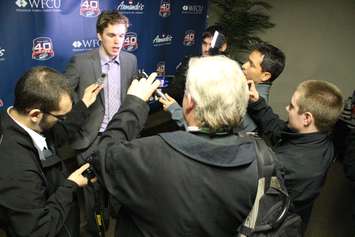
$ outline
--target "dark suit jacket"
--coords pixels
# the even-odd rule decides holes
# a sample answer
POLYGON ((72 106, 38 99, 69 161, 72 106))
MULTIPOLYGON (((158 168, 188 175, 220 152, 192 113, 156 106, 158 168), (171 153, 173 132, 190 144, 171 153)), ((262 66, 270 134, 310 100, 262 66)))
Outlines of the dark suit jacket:
MULTIPOLYGON (((78 187, 74 182, 66 179, 68 175, 62 162, 55 154, 49 158, 45 161, 41 161, 31 138, 27 132, 11 119, 5 110, 0 114, 1 128, 3 134, 3 138, 0 144, 0 226, 5 229, 9 237, 16 236, 48 236, 50 237, 79 236, 79 211, 75 193, 78 187)), ((87 116, 88 111, 82 102, 74 106, 73 110, 64 123, 57 123, 46 136, 48 146, 54 145, 57 146, 64 142, 69 140, 87 116)))
MULTIPOLYGON (((85 88, 96 81, 102 75, 100 58, 99 53, 99 48, 91 51, 73 56, 66 69, 65 74, 72 89, 74 89, 76 99, 82 98, 85 88)), ((83 124, 81 132, 72 145, 74 149, 80 150, 88 148, 97 136, 101 124, 104 116, 105 103, 104 98, 104 91, 101 91, 99 97, 94 104, 90 106, 90 115, 86 122, 83 124)), ((137 73, 137 60, 134 55, 123 51, 122 50, 119 56, 121 73, 121 103, 126 96, 128 88, 133 78, 137 73)))

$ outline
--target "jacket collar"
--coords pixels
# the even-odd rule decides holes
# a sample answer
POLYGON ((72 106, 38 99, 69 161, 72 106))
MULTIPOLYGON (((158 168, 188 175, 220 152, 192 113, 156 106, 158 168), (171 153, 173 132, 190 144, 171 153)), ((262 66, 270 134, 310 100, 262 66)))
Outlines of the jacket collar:
POLYGON ((29 134, 22 128, 8 115, 6 110, 5 110, 3 111, 2 111, 0 116, 2 121, 1 124, 3 132, 3 136, 5 137, 9 136, 10 137, 16 137, 16 142, 21 145, 31 149, 35 151, 37 154, 37 149, 35 148, 32 140, 29 134))
POLYGON ((317 143, 321 142, 326 141, 329 139, 329 134, 327 133, 316 132, 312 133, 298 133, 293 130, 294 129, 286 128, 281 134, 282 141, 283 140, 287 140, 293 142, 291 143, 300 144, 308 144, 317 143))
POLYGON ((185 157, 210 165, 220 167, 237 167, 250 164, 255 160, 256 154, 254 142, 234 135, 212 136, 212 137, 207 134, 194 134, 183 131, 176 131, 178 132, 163 133, 158 135, 176 151, 183 154, 185 157))

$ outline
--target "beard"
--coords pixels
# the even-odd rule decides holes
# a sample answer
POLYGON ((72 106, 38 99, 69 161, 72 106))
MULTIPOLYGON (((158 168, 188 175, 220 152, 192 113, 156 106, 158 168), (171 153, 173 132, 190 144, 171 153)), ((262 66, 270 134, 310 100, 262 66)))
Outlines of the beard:
POLYGON ((44 115, 42 119, 39 124, 40 130, 41 128, 41 132, 44 133, 50 130, 55 124, 55 122, 50 122, 47 115, 44 115))

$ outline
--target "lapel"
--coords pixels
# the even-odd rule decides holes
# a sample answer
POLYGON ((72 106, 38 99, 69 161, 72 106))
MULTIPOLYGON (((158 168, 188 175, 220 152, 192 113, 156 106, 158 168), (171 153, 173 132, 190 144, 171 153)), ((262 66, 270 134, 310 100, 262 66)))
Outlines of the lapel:
MULTIPOLYGON (((93 76, 92 79, 93 79, 92 83, 95 83, 97 79, 101 76, 102 72, 101 67, 101 62, 99 54, 99 48, 98 48, 94 50, 93 50, 91 55, 90 56, 90 60, 92 65, 94 78, 93 76)), ((104 106, 104 91, 102 90, 99 95, 100 100, 103 106, 104 106)))
POLYGON ((127 58, 123 56, 124 52, 121 51, 119 56, 120 64, 120 76, 121 86, 120 91, 121 91, 120 95, 121 103, 123 102, 124 94, 125 92, 126 94, 126 88, 127 90, 128 85, 126 85, 128 80, 126 79, 127 77, 127 71, 124 69, 128 68, 128 63, 125 59, 127 58))

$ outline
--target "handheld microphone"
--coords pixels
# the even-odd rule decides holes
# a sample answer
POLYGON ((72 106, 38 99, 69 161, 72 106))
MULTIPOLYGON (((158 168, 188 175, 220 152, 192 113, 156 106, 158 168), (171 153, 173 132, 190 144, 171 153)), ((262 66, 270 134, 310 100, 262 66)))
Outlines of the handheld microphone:
MULTIPOLYGON (((155 92, 155 93, 157 97, 161 97, 166 100, 167 100, 167 98, 161 90, 162 89, 157 89, 155 92)), ((142 78, 143 77, 147 78, 149 77, 147 73, 143 70, 140 72, 142 78)))
POLYGON ((96 83, 100 85, 102 85, 104 82, 107 76, 107 74, 103 73, 102 73, 100 77, 97 79, 96 83))

